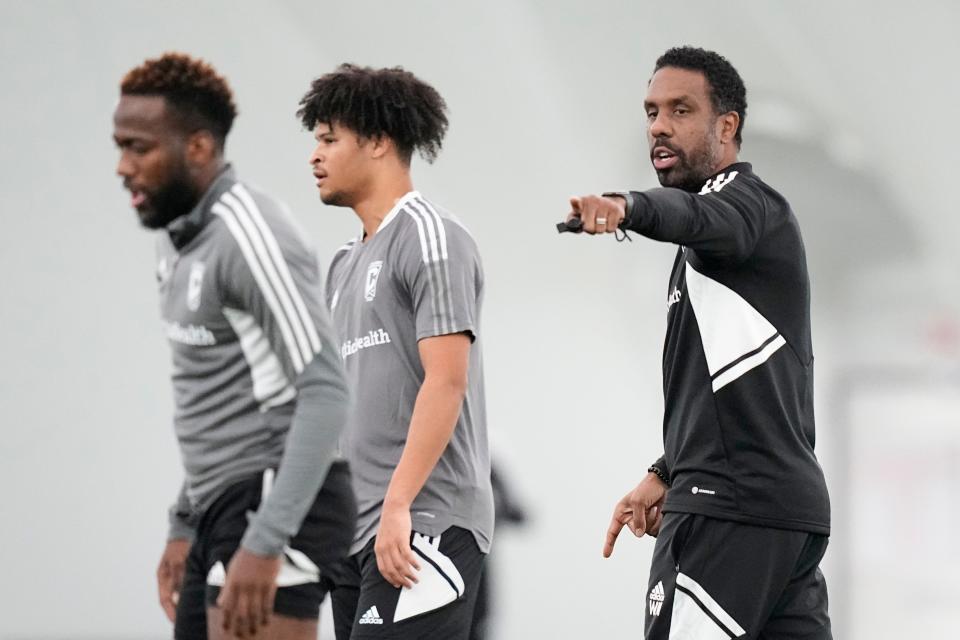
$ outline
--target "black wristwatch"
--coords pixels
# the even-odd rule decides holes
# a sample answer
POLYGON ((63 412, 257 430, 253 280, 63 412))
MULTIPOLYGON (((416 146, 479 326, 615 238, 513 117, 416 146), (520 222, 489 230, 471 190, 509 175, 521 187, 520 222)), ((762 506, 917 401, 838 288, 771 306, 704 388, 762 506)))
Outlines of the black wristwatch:
POLYGON ((625 203, 625 212, 624 220, 619 227, 623 228, 629 226, 630 214, 634 201, 632 194, 628 191, 608 191, 601 194, 602 197, 619 197, 624 199, 625 203))

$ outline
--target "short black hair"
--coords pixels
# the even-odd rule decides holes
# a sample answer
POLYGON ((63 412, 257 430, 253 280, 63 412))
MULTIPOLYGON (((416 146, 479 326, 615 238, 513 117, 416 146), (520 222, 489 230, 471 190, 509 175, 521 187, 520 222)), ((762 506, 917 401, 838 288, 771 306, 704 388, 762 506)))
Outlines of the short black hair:
POLYGON ((365 139, 387 137, 393 141, 403 161, 409 163, 415 150, 429 163, 438 156, 448 125, 445 101, 434 88, 401 67, 377 69, 350 64, 341 64, 336 70, 314 80, 309 90, 300 101, 297 115, 306 129, 313 130, 319 123, 343 125, 365 139))
POLYGON ((710 86, 712 102, 716 113, 721 114, 736 111, 739 116, 739 123, 735 136, 735 141, 739 149, 742 143, 742 130, 744 126, 747 106, 745 85, 738 72, 728 60, 716 52, 689 46, 668 49, 656 62, 654 73, 665 67, 673 67, 702 72, 710 86))
POLYGON ((121 95, 132 95, 161 96, 165 98, 178 124, 187 132, 209 130, 222 149, 237 113, 231 89, 224 78, 207 62, 182 53, 168 52, 158 58, 150 59, 128 72, 121 81, 121 95))

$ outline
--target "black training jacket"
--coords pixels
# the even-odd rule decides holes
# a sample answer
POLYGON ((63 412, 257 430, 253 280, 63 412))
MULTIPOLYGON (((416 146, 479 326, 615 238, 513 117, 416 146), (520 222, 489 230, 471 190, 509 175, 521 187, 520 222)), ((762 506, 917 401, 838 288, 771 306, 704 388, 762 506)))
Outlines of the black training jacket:
POLYGON ((663 357, 664 411, 664 456, 658 462, 672 482, 663 511, 694 513, 764 526, 829 534, 830 520, 829 498, 821 468, 814 454, 813 369, 810 322, 810 293, 804 246, 797 221, 787 201, 752 172, 750 163, 735 163, 709 179, 698 194, 668 187, 627 194, 628 229, 650 238, 680 245, 669 283, 667 299, 668 322, 663 357))

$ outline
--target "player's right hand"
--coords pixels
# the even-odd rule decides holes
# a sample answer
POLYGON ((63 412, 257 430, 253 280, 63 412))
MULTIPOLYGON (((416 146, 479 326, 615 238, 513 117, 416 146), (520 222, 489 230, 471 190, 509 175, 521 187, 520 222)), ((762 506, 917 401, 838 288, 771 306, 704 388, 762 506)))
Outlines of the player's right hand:
POLYGON ((378 569, 386 581, 396 588, 404 587, 410 589, 418 582, 417 574, 421 568, 411 547, 411 535, 412 525, 409 504, 395 504, 385 501, 381 514, 381 519, 374 547, 378 569))
POLYGON ((649 472, 645 479, 617 503, 607 532, 602 557, 610 557, 619 533, 625 525, 638 537, 648 534, 655 537, 659 531, 662 520, 662 506, 669 488, 654 474, 649 472))
POLYGON ((579 218, 581 222, 581 231, 588 234, 613 233, 617 231, 626 214, 626 202, 623 197, 613 196, 586 195, 578 197, 570 197, 571 212, 566 217, 567 222, 574 218, 579 218))
POLYGON ((157 580, 159 600, 162 608, 171 622, 175 622, 176 610, 185 570, 186 559, 192 542, 185 539, 174 539, 167 542, 157 569, 157 580))

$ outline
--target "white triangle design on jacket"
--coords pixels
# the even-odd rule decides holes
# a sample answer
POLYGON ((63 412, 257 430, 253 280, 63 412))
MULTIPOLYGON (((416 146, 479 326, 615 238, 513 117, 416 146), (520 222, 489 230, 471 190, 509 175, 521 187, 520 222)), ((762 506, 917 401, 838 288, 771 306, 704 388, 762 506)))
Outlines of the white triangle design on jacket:
POLYGON ((696 317, 714 392, 738 378, 748 371, 762 364, 785 343, 784 339, 769 321, 737 293, 724 285, 700 273, 687 262, 685 266, 686 285, 690 302, 696 317))

